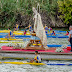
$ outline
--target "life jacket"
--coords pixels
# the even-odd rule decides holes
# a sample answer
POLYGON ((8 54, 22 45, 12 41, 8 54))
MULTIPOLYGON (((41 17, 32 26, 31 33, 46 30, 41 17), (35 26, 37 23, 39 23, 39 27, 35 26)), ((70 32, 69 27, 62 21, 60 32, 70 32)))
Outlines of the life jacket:
POLYGON ((41 62, 41 59, 39 55, 37 55, 37 57, 36 55, 34 59, 39 62, 41 62))
POLYGON ((45 30, 48 30, 48 28, 49 27, 45 26, 45 30))
POLYGON ((29 27, 29 30, 33 29, 32 28, 31 24, 29 27))

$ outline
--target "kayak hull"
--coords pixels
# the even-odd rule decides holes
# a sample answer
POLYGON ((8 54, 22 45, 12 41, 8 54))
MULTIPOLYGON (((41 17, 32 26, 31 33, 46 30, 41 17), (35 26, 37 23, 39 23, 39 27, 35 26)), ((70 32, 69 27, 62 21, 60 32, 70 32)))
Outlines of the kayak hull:
POLYGON ((25 64, 36 65, 46 65, 43 63, 35 63, 23 62, 4 62, 2 63, 11 64, 16 64, 21 65, 25 64))
POLYGON ((14 41, 18 40, 19 41, 23 41, 23 39, 18 39, 8 38, 10 39, 6 38, 0 38, 0 40, 6 40, 13 41, 14 39, 14 41))

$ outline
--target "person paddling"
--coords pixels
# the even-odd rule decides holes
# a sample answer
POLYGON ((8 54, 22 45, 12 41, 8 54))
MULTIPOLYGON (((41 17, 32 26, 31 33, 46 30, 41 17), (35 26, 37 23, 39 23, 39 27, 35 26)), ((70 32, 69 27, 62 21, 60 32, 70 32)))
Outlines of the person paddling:
POLYGON ((54 31, 50 34, 53 35, 55 36, 56 35, 54 31))
POLYGON ((16 25, 16 31, 20 30, 19 29, 19 25, 17 23, 16 25))
POLYGON ((32 31, 32 27, 30 23, 28 27, 25 28, 29 28, 30 33, 32 31))
POLYGON ((48 33, 47 30, 48 32, 48 28, 46 24, 45 23, 45 27, 44 28, 46 33, 48 33))
POLYGON ((70 35, 69 34, 68 30, 65 35, 66 36, 70 35))
POLYGON ((15 34, 12 33, 14 32, 9 29, 11 28, 7 29, 10 30, 10 31, 6 37, 5 38, 15 37, 15 34))
POLYGON ((32 64, 35 60, 36 63, 41 63, 41 59, 39 54, 38 56, 38 51, 35 51, 35 55, 36 55, 34 59, 30 61, 32 64))
POLYGON ((26 29, 24 32, 24 35, 26 35, 26 29))
POLYGON ((70 42, 71 46, 71 53, 72 51, 72 26, 69 27, 70 32, 69 33, 69 37, 68 41, 70 42))

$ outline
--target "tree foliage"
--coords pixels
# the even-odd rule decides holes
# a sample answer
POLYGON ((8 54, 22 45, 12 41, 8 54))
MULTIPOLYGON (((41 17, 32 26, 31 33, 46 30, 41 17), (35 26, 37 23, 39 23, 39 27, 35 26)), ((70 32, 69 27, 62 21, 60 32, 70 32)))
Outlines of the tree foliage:
POLYGON ((0 26, 9 27, 11 27, 15 24, 17 15, 20 14, 22 15, 20 16, 26 16, 24 15, 31 16, 31 18, 33 14, 32 11, 32 10, 33 5, 36 9, 37 7, 37 3, 41 4, 40 5, 40 11, 43 12, 47 12, 49 16, 50 14, 55 15, 55 13, 57 6, 57 0, 0 0, 0 26))
POLYGON ((59 8, 60 18, 64 20, 64 23, 69 24, 71 24, 72 22, 72 0, 58 0, 58 4, 59 8))

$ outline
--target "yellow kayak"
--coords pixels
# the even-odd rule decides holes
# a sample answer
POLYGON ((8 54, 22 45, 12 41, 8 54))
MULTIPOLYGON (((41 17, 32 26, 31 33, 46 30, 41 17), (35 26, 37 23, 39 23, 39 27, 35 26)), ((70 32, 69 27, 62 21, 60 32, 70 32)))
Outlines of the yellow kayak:
MULTIPOLYGON (((18 35, 24 35, 24 32, 22 31, 14 31, 13 34, 18 35)), ((12 30, 0 30, 0 33, 8 33, 12 30)), ((29 31, 27 31, 26 35, 31 35, 29 31)))
MULTIPOLYGON (((8 33, 12 30, 0 30, 0 33, 8 33)), ((24 31, 14 31, 14 33, 19 33, 17 32, 21 33, 20 32, 22 33, 24 31)))
POLYGON ((12 34, 19 35, 23 35, 23 32, 17 32, 19 33, 14 33, 12 34))
MULTIPOLYGON (((22 32, 17 32, 19 33, 14 33, 12 34, 19 35, 24 35, 24 33, 22 32)), ((26 33, 26 35, 32 35, 30 33, 26 33)))
POLYGON ((9 33, 11 31, 9 30, 0 30, 0 33, 9 33))
POLYGON ((22 39, 18 39, 8 38, 10 39, 6 38, 0 38, 0 40, 8 40, 11 41, 13 40, 17 41, 15 40, 22 41, 24 40, 22 39))
POLYGON ((2 63, 9 64, 16 64, 20 65, 25 64, 36 65, 46 65, 43 63, 37 63, 33 62, 35 63, 23 62, 4 62, 2 63))
POLYGON ((15 41, 11 42, 13 41, 0 41, 0 43, 25 43, 23 41, 19 42, 18 41, 14 42, 15 41))

